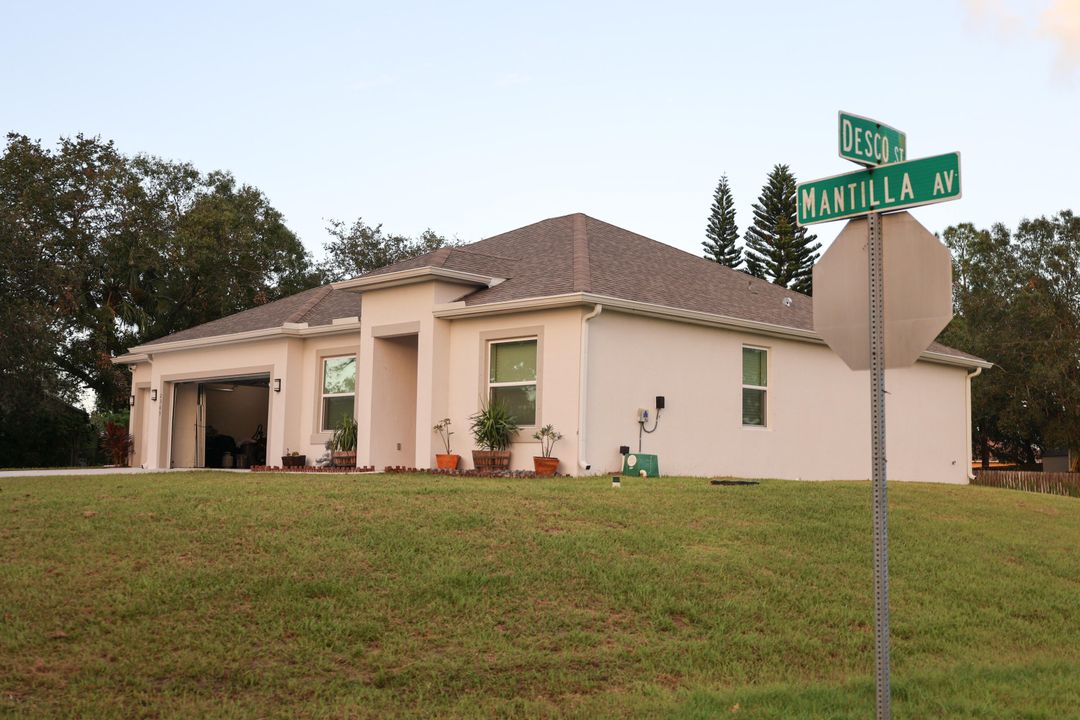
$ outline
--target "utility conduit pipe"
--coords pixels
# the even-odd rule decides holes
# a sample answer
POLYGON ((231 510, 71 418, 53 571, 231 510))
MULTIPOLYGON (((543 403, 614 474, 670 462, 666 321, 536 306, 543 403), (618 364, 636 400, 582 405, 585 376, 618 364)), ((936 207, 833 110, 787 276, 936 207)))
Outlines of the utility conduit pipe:
POLYGON ((966 402, 967 450, 968 462, 965 470, 969 483, 975 480, 975 476, 972 470, 971 453, 973 438, 973 430, 971 414, 972 413, 971 390, 971 383, 972 379, 980 375, 982 371, 983 367, 979 367, 967 374, 966 389, 965 398, 966 402))
POLYGON ((591 464, 586 460, 587 444, 586 430, 587 416, 587 387, 588 367, 589 321, 598 316, 602 312, 603 306, 599 303, 594 306, 592 311, 583 316, 581 328, 579 374, 579 410, 578 433, 578 465, 581 470, 587 471, 591 470, 591 464))

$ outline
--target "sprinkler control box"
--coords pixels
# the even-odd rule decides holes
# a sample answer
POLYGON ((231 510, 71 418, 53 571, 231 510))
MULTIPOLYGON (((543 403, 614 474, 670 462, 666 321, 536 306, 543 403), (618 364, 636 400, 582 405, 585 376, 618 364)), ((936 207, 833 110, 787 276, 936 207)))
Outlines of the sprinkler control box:
POLYGON ((633 453, 629 453, 624 456, 624 461, 621 475, 630 476, 659 477, 658 456, 654 454, 633 453))

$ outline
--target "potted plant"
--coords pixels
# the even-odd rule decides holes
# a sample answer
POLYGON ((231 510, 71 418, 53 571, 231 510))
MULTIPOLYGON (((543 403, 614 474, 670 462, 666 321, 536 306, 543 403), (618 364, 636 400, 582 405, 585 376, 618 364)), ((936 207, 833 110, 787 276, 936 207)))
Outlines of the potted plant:
POLYGON ((457 470, 460 460, 460 456, 452 453, 451 447, 450 436, 454 434, 450 429, 451 421, 449 418, 445 418, 433 427, 433 431, 438 433, 446 451, 444 454, 436 454, 437 468, 443 470, 457 470))
POLYGON ((282 467, 306 467, 306 455, 302 455, 297 451, 290 451, 287 449, 285 454, 282 458, 282 467))
POLYGON ((491 400, 487 403, 482 403, 479 411, 470 417, 472 433, 476 444, 481 449, 472 451, 474 465, 477 470, 490 472, 505 471, 509 470, 511 454, 509 448, 513 438, 519 427, 506 405, 496 400, 491 400))
POLYGON ((341 419, 331 439, 332 463, 333 467, 355 467, 357 459, 356 447, 357 443, 358 426, 354 418, 347 415, 341 419))
POLYGON ((559 459, 551 456, 554 444, 563 437, 552 425, 548 424, 540 428, 532 437, 540 442, 542 455, 534 457, 534 467, 537 477, 551 477, 555 475, 559 464, 559 459))

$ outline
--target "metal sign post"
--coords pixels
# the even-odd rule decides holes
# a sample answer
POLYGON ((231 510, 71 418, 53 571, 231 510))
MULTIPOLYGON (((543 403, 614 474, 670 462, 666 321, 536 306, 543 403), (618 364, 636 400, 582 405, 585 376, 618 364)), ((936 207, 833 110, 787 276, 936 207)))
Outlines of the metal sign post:
POLYGON ((883 237, 881 214, 873 211, 868 217, 869 292, 872 460, 873 556, 875 610, 875 656, 876 720, 888 720, 891 716, 889 601, 888 584, 888 513, 886 475, 885 391, 884 383, 885 367, 885 331, 883 237))
POLYGON ((869 168, 796 185, 797 223, 801 226, 854 217, 814 266, 814 330, 852 370, 871 370, 871 464, 875 622, 875 662, 876 720, 891 719, 889 590, 888 585, 888 509, 886 480, 885 367, 904 367, 914 364, 952 317, 951 262, 948 250, 905 211, 882 217, 882 212, 957 199, 961 196, 959 152, 908 161, 905 134, 876 121, 840 112, 839 138, 840 156, 869 168), (883 242, 885 226, 889 226, 891 245, 887 254, 883 242))

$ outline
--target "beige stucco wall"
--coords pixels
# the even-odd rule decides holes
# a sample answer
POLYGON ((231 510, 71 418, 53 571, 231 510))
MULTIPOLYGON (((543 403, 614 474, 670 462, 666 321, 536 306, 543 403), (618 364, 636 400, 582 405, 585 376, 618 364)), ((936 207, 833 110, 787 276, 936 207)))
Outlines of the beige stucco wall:
MULTIPOLYGON (((590 322, 588 452, 596 470, 620 468, 619 445, 638 450, 637 408, 653 409, 655 395, 664 395, 667 403, 656 432, 643 438, 642 452, 658 454, 662 474, 819 479, 866 479, 869 475, 869 374, 852 372, 825 346, 606 311, 590 322), (769 348, 768 428, 742 427, 741 402, 742 345, 769 348)), ((922 361, 912 368, 886 372, 888 473, 890 479, 961 483, 967 482, 966 370, 922 361)))
MULTIPOLYGON (((448 386, 448 412, 455 430, 454 451, 462 455, 463 466, 472 467, 471 450, 475 449, 469 429, 469 416, 477 411, 486 392, 487 342, 491 340, 538 335, 539 339, 537 407, 537 425, 552 424, 565 436, 555 446, 553 455, 561 460, 559 472, 575 472, 578 460, 577 447, 580 341, 581 320, 585 311, 582 307, 455 320, 451 323, 448 386)), ((533 456, 540 454, 539 443, 531 438, 536 426, 523 427, 511 449, 513 469, 533 469, 533 456)))
POLYGON ((134 437, 133 449, 129 462, 132 467, 140 467, 144 462, 144 456, 143 445, 146 441, 146 435, 151 407, 149 386, 150 382, 150 364, 143 363, 133 367, 131 378, 131 393, 134 397, 134 404, 130 406, 129 431, 134 437))
POLYGON ((418 340, 416 334, 402 337, 376 338, 373 343, 374 355, 373 359, 372 402, 376 409, 371 434, 370 457, 365 463, 380 468, 388 466, 416 466, 416 443, 418 355, 418 340))
MULTIPOLYGON (((297 345, 296 355, 289 358, 290 366, 296 371, 292 385, 288 389, 287 403, 297 418, 295 432, 286 438, 285 444, 288 449, 295 450, 307 455, 308 461, 312 464, 326 452, 325 445, 333 433, 320 430, 321 412, 322 358, 349 355, 358 355, 360 348, 360 332, 351 332, 332 336, 307 338, 297 345)), ((268 456, 268 463, 279 464, 281 459, 276 456, 268 456)))

